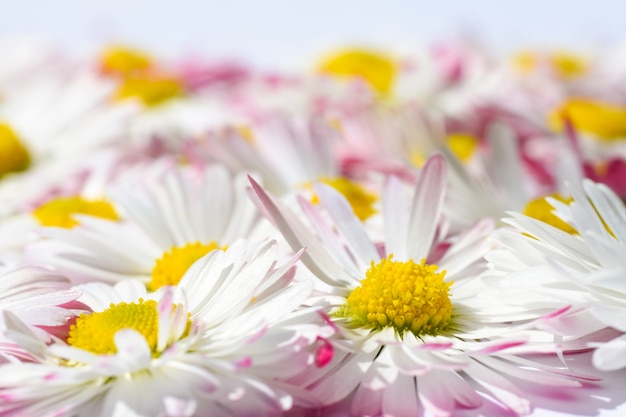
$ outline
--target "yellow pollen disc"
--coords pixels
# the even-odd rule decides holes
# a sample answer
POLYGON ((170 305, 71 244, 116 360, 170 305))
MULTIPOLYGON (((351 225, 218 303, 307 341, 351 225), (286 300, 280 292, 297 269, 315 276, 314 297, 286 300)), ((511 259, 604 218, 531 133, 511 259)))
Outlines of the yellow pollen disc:
POLYGON ((155 354, 158 335, 158 321, 157 302, 152 300, 145 301, 141 298, 138 303, 127 303, 111 304, 109 308, 103 311, 89 314, 82 314, 70 328, 68 344, 97 354, 116 354, 116 348, 114 342, 114 336, 119 330, 131 328, 137 331, 144 336, 153 353, 155 354))
POLYGON ((382 94, 389 92, 393 85, 397 71, 397 65, 395 61, 384 53, 360 49, 346 49, 327 56, 318 66, 320 72, 342 77, 359 77, 365 81, 376 91, 382 94))
MULTIPOLYGON (((361 221, 364 221, 377 212, 373 207, 374 203, 378 201, 378 197, 374 194, 368 191, 363 187, 343 177, 337 177, 335 178, 321 178, 319 181, 332 187, 344 196, 351 206, 355 214, 361 221)), ((319 204, 319 197, 314 194, 311 199, 312 204, 319 204)))
POLYGON ((152 271, 152 279, 149 285, 150 290, 154 291, 163 286, 173 285, 177 285, 191 265, 199 259, 211 251, 217 249, 225 249, 225 247, 220 247, 215 241, 205 245, 199 242, 187 244, 181 247, 174 247, 168 252, 166 252, 156 261, 152 271))
POLYGON ((153 66, 152 58, 143 52, 124 46, 110 46, 103 51, 100 57, 100 62, 103 72, 124 76, 130 75, 130 74, 147 70, 153 66))
POLYGON ((626 107, 595 101, 584 99, 572 99, 567 101, 549 115, 549 126, 556 131, 563 131, 563 118, 567 117, 572 123, 577 130, 607 141, 611 141, 626 138, 626 107))
POLYGON ((74 219, 73 215, 78 214, 84 214, 111 220, 119 221, 119 217, 111 204, 104 200, 87 200, 77 196, 70 197, 62 197, 51 200, 45 203, 33 211, 34 217, 44 226, 72 228, 80 223, 74 219))
POLYGON ((24 171, 30 166, 31 160, 30 154, 12 129, 7 125, 3 123, 0 123, 0 178, 7 174, 24 171))
POLYGON ((447 139, 448 141, 448 147, 455 155, 460 160, 464 162, 468 162, 476 149, 478 142, 474 136, 466 134, 458 133, 449 135, 447 139))
MULTIPOLYGON (((104 355, 115 354, 117 350, 114 342, 114 337, 117 332, 124 329, 133 329, 143 335, 154 356, 158 356, 157 348, 159 319, 157 309, 158 305, 156 301, 139 299, 138 302, 128 303, 111 304, 109 308, 101 312, 80 315, 74 324, 70 326, 69 335, 67 341, 69 345, 95 353, 104 355)), ((188 316, 186 328, 181 338, 187 335, 191 326, 191 321, 188 316)), ((180 307, 174 304, 173 313, 180 307)))
POLYGON ((419 264, 411 260, 406 262, 394 262, 391 255, 376 264, 372 261, 371 266, 361 282, 361 286, 354 289, 347 298, 347 303, 340 315, 350 319, 350 323, 356 326, 375 329, 381 329, 388 326, 394 327, 399 334, 409 331, 417 336, 442 334, 451 323, 452 309, 449 293, 452 282, 444 282, 445 271, 438 272, 438 265, 426 264, 424 259, 419 264))
POLYGON ((131 98, 139 99, 147 106, 155 106, 173 98, 179 97, 184 94, 184 89, 181 83, 176 79, 169 77, 164 77, 152 75, 147 75, 143 76, 130 76, 124 79, 118 88, 116 96, 118 100, 123 100, 131 98))
POLYGON ((564 197, 558 194, 551 194, 551 195, 538 198, 531 201, 526 205, 523 211, 524 215, 534 218, 557 228, 570 234, 577 234, 577 230, 556 216, 553 212, 554 208, 546 199, 546 197, 550 197, 567 204, 571 203, 574 200, 570 197, 564 197))

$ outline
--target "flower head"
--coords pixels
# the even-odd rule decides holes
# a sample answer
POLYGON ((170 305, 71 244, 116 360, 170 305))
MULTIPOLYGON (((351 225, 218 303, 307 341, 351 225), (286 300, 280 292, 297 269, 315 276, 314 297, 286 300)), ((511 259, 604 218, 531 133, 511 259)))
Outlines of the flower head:
POLYGON ((482 257, 492 247, 487 237, 493 227, 490 221, 482 221, 458 235, 448 235, 442 209, 445 192, 445 162, 441 156, 434 156, 424 165, 410 200, 402 184, 392 177, 388 180, 383 192, 384 239, 381 243, 371 239, 365 226, 356 217, 345 200, 331 189, 320 184, 315 188, 327 213, 323 215, 302 199, 302 208, 312 225, 312 229, 253 183, 263 208, 293 247, 308 247, 302 261, 320 281, 320 295, 311 300, 325 306, 329 319, 337 328, 337 334, 330 339, 340 352, 327 367, 313 371, 295 381, 313 392, 329 405, 354 392, 352 411, 355 415, 385 414, 403 416, 414 415, 421 406, 438 416, 448 416, 456 406, 477 407, 483 402, 469 382, 477 382, 509 410, 520 415, 530 412, 529 400, 503 375, 512 375, 540 383, 576 387, 580 383, 554 372, 544 372, 541 366, 515 355, 538 349, 520 329, 527 324, 522 314, 502 314, 503 308, 480 281, 479 274, 486 268, 482 257), (442 385, 450 388, 444 395, 440 389, 442 385))
POLYGON ((115 216, 90 216, 72 215, 81 222, 71 228, 53 227, 43 228, 41 233, 49 238, 32 245, 28 250, 40 260, 45 259, 70 278, 80 282, 95 280, 113 282, 127 278, 139 278, 154 290, 164 285, 176 285, 186 271, 195 261, 214 249, 224 248, 241 237, 254 238, 254 233, 262 228, 261 218, 245 194, 244 177, 232 178, 223 167, 217 165, 200 169, 193 167, 182 168, 159 161, 130 170, 112 185, 107 193, 108 200, 116 207, 115 216))
POLYGON ((123 410, 142 416, 167 415, 249 415, 278 416, 292 405, 293 399, 286 384, 280 381, 298 374, 313 361, 312 353, 304 348, 315 343, 317 332, 306 322, 316 313, 312 311, 295 311, 311 289, 309 285, 292 283, 297 256, 280 266, 275 265, 276 246, 272 241, 258 246, 239 240, 226 251, 213 251, 194 264, 178 287, 165 287, 149 294, 141 282, 134 280, 121 281, 113 287, 102 283, 85 284, 78 287, 83 293, 80 299, 93 311, 82 314, 71 326, 66 340, 57 339, 48 345, 39 342, 13 313, 5 313, 8 329, 7 335, 35 358, 29 363, 14 363, 0 367, 0 395, 4 400, 0 406, 1 412, 45 416, 51 415, 108 416, 123 410))
MULTIPOLYGON (((584 309, 567 323, 556 322, 551 324, 552 330, 561 336, 586 337, 608 326, 619 332, 626 332, 623 319, 626 309, 624 288, 621 282, 626 266, 624 259, 626 240, 626 209, 621 200, 606 186, 585 179, 582 188, 571 186, 572 201, 566 202, 550 199, 555 215, 574 232, 569 233, 535 219, 531 219, 517 213, 510 213, 512 217, 506 220, 515 228, 501 231, 496 236, 505 245, 503 249, 489 256, 494 273, 489 282, 493 285, 505 285, 509 288, 527 287, 534 293, 532 304, 543 311, 549 308, 566 308, 571 306, 584 309)), ((594 354, 594 365, 603 370, 613 370, 625 367, 626 363, 622 359, 624 337, 619 337, 599 347, 594 354)), ((506 298, 510 306, 530 300, 516 300, 506 298)))

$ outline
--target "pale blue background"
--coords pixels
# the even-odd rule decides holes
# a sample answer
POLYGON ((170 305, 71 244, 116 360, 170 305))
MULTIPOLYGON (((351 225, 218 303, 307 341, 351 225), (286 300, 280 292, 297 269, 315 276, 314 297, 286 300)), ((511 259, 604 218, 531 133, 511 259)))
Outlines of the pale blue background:
POLYGON ((87 0, 28 0, 12 1, 0 0, 0 34, 15 33, 39 34, 82 53, 111 39, 123 40, 168 56, 194 51, 213 56, 240 56, 253 63, 269 67, 292 66, 337 43, 363 43, 385 46, 469 34, 479 35, 494 49, 505 50, 515 46, 543 45, 564 46, 616 43, 625 37, 626 2, 618 0, 527 0, 523 1, 471 0, 396 1, 372 0, 203 0, 160 1, 136 0, 91 1, 87 0))

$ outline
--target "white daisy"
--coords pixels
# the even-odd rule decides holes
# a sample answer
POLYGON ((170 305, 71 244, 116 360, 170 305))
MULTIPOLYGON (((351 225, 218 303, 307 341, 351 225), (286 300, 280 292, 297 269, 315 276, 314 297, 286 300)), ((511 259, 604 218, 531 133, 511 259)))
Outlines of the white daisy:
POLYGON ((569 387, 581 385, 577 380, 567 378, 567 372, 547 368, 517 354, 551 347, 528 344, 529 335, 522 333, 512 322, 528 325, 522 314, 503 314, 497 296, 489 297, 487 289, 477 276, 485 267, 482 257, 491 247, 488 237, 494 224, 488 220, 479 222, 459 235, 449 237, 441 215, 445 189, 445 164, 442 156, 434 156, 428 161, 421 172, 411 201, 405 194, 399 182, 391 177, 383 193, 384 243, 372 241, 343 198, 329 188, 318 184, 315 190, 333 222, 325 221, 316 208, 301 199, 302 208, 312 224, 315 233, 253 182, 260 203, 293 248, 307 247, 301 261, 326 285, 327 293, 311 300, 326 306, 330 321, 338 330, 331 340, 337 349, 335 357, 327 367, 293 381, 315 393, 326 404, 337 402, 356 390, 351 409, 353 415, 380 415, 409 416, 418 415, 422 407, 437 416, 449 416, 456 406, 475 408, 483 403, 472 384, 476 383, 489 393, 491 399, 517 415, 527 414, 532 409, 527 396, 509 380, 508 376, 543 384, 569 387))
POLYGON ((263 180, 264 185, 273 192, 282 195, 290 193, 320 178, 334 178, 341 175, 339 162, 335 149, 338 135, 327 122, 319 118, 297 117, 292 118, 278 116, 265 118, 252 126, 251 130, 231 129, 219 134, 209 136, 204 144, 206 148, 206 157, 225 164, 234 172, 251 171, 258 173, 263 180))
POLYGON ((73 228, 47 227, 40 231, 46 239, 28 246, 27 252, 32 261, 51 265, 76 282, 102 281, 111 283, 128 278, 140 279, 154 289, 164 285, 175 285, 193 262, 212 250, 226 247, 239 238, 266 239, 266 230, 270 230, 246 195, 245 176, 233 177, 220 165, 201 167, 178 167, 164 160, 136 167, 120 177, 107 194, 122 220, 75 215, 80 224, 73 228))
POLYGON ((86 284, 78 287, 83 293, 82 299, 94 312, 81 315, 71 327, 67 339, 46 345, 38 341, 14 314, 5 313, 9 335, 35 358, 31 362, 8 364, 0 367, 0 411, 5 414, 37 416, 95 416, 128 415, 149 417, 166 415, 189 416, 279 416, 292 406, 293 399, 287 384, 279 382, 306 369, 313 361, 312 354, 305 348, 315 342, 317 333, 313 326, 305 325, 316 314, 313 310, 293 312, 311 291, 310 284, 291 284, 298 255, 281 266, 276 265, 276 242, 254 245, 238 240, 226 251, 214 251, 195 263, 177 288, 165 287, 148 295, 142 282, 134 280, 121 281, 113 287, 102 283, 86 284))
MULTIPOLYGON (((620 332, 625 332, 626 292, 622 283, 626 264, 626 209, 623 203, 607 186, 584 180, 582 188, 570 186, 573 202, 568 204, 551 199, 556 215, 572 227, 571 234, 552 226, 516 213, 509 213, 512 217, 504 220, 516 229, 498 231, 496 236, 506 248, 488 256, 494 272, 488 283, 517 289, 521 284, 529 290, 533 300, 508 299, 511 305, 528 302, 545 312, 548 308, 587 307, 563 328, 560 323, 555 323, 553 328, 566 336, 588 336, 608 327, 620 332)), ((596 367, 603 370, 613 370, 626 367, 624 342, 626 338, 622 336, 600 346, 594 354, 593 360, 596 367)), ((604 332, 603 337, 615 336, 615 332, 604 332)))
POLYGON ((227 165, 233 172, 253 172, 259 176, 268 190, 287 199, 294 199, 295 194, 304 190, 312 201, 316 201, 317 197, 312 189, 312 182, 317 181, 322 182, 334 188, 347 198, 360 219, 367 220, 378 210, 380 180, 368 172, 361 172, 357 175, 348 175, 344 170, 343 159, 337 151, 340 139, 337 131, 324 119, 313 117, 297 117, 291 118, 277 116, 265 118, 252 126, 253 130, 247 132, 235 129, 228 130, 219 135, 210 136, 204 144, 200 145, 205 151, 205 158, 227 165))
POLYGON ((76 214, 95 216, 112 219, 119 218, 113 206, 106 200, 105 191, 107 186, 115 176, 119 164, 120 156, 117 152, 99 152, 91 158, 89 166, 73 174, 63 177, 61 182, 50 187, 39 190, 39 195, 23 206, 19 211, 0 219, 0 251, 12 251, 17 254, 23 250, 24 246, 35 241, 39 238, 37 231, 41 226, 72 227, 80 222, 72 216, 76 214))
POLYGON ((137 109, 132 105, 114 105, 110 100, 113 86, 89 69, 73 68, 60 74, 32 79, 22 85, 19 91, 0 101, 0 196, 4 203, 0 211, 0 215, 18 211, 59 184, 68 176, 88 167, 96 152, 114 144, 121 145, 126 133, 128 119, 137 109))

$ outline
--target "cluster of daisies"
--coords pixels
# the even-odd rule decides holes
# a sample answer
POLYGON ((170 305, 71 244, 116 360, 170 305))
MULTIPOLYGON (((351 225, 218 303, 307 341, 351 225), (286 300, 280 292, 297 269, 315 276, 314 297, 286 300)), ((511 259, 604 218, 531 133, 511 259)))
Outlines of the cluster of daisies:
POLYGON ((522 416, 534 410, 525 386, 547 387, 552 392, 584 390, 605 372, 626 368, 626 128, 626 60, 619 50, 578 55, 554 50, 522 52, 507 60, 465 43, 440 43, 398 52, 351 48, 333 51, 298 73, 254 68, 236 62, 201 58, 165 60, 126 46, 113 45, 86 57, 74 57, 38 41, 3 39, 0 44, 0 416, 171 416, 324 416, 329 414, 359 416, 451 416, 458 410, 492 405, 500 412, 522 416), (582 374, 568 365, 568 355, 591 350, 596 374, 582 374))

